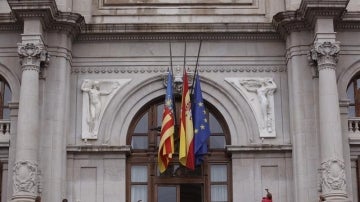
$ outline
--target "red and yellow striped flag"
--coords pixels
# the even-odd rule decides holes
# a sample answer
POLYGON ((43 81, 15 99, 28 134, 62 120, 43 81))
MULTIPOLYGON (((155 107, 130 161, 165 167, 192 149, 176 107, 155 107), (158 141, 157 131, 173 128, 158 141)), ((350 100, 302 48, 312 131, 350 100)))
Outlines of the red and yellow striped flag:
POLYGON ((173 102, 172 79, 172 75, 169 71, 167 83, 167 88, 165 97, 165 101, 163 115, 161 130, 160 136, 160 140, 158 154, 158 166, 161 173, 162 173, 166 170, 174 152, 174 125, 173 102))
POLYGON ((181 106, 180 125, 180 137, 179 160, 181 164, 189 168, 194 170, 195 166, 194 151, 194 142, 193 125, 191 107, 190 95, 186 70, 184 69, 183 81, 182 98, 181 106))

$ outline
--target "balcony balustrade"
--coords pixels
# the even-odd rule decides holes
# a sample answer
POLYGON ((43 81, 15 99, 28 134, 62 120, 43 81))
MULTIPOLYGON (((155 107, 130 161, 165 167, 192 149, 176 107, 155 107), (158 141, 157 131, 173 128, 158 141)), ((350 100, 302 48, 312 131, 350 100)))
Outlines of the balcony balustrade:
POLYGON ((0 120, 0 145, 7 144, 9 143, 10 137, 10 120, 0 120))

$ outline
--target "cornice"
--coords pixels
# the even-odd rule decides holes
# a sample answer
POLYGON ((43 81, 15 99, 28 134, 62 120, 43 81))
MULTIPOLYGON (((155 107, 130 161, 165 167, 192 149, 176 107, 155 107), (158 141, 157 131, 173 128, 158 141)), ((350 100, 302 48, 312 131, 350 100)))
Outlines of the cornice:
POLYGON ((77 39, 79 41, 90 41, 94 40, 98 41, 109 40, 237 40, 241 39, 248 40, 256 39, 265 40, 278 40, 282 38, 280 36, 276 31, 271 23, 236 23, 232 24, 220 23, 194 23, 192 24, 181 23, 177 24, 88 24, 86 25, 77 39))
POLYGON ((41 18, 43 23, 46 30, 55 31, 62 31, 67 33, 75 37, 81 30, 85 23, 84 18, 80 14, 67 12, 62 12, 58 10, 56 4, 55 0, 24 0, 20 1, 16 0, 8 0, 8 2, 13 14, 18 21, 22 21, 27 18, 32 18, 34 17, 41 18))
POLYGON ((335 21, 335 28, 337 31, 344 30, 360 30, 360 12, 347 12, 342 16, 341 20, 339 20, 335 21))
POLYGON ((286 36, 288 34, 292 32, 301 31, 311 30, 314 28, 316 19, 320 17, 325 18, 333 18, 335 22, 341 20, 345 14, 347 5, 350 0, 321 0, 323 1, 315 0, 302 0, 301 4, 299 9, 295 11, 287 11, 281 12, 277 14, 273 17, 273 24, 275 28, 282 36, 286 36))
POLYGON ((340 19, 343 14, 345 13, 346 9, 347 6, 350 0, 320 0, 322 1, 316 0, 302 0, 300 7, 298 11, 299 15, 303 17, 307 22, 313 26, 314 26, 315 22, 315 20, 319 17, 329 17, 335 19, 333 20, 340 19))
POLYGON ((19 31, 23 29, 23 27, 22 23, 18 21, 12 13, 0 13, 0 31, 19 31))
POLYGON ((275 28, 283 37, 292 32, 302 31, 311 30, 311 25, 306 21, 304 19, 297 11, 284 11, 286 12, 281 12, 277 14, 273 17, 273 24, 275 28))
POLYGON ((181 32, 267 32, 272 33, 276 32, 276 31, 271 23, 172 23, 174 24, 166 23, 161 23, 157 24, 87 24, 82 31, 83 34, 93 34, 100 33, 104 34, 109 33, 148 33, 181 32))
MULTIPOLYGON (((169 66, 77 66, 72 68, 72 74, 123 74, 128 73, 132 74, 163 73, 167 72, 169 66)), ((198 67, 199 72, 216 73, 220 72, 221 73, 233 73, 237 72, 240 73, 260 73, 264 72, 265 73, 286 72, 287 70, 286 65, 256 65, 250 64, 248 65, 203 65, 198 67)), ((189 66, 190 69, 196 67, 189 66)))

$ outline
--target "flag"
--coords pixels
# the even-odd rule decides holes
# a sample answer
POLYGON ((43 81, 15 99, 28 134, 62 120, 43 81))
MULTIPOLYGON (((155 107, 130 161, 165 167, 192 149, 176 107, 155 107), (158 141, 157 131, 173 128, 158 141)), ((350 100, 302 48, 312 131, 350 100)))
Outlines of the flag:
POLYGON ((194 124, 194 145, 195 161, 196 165, 200 165, 203 161, 203 157, 207 152, 207 139, 208 139, 210 135, 209 122, 208 124, 207 113, 204 104, 202 94, 200 83, 199 76, 200 75, 196 74, 194 91, 192 108, 194 124))
POLYGON ((170 71, 168 74, 167 82, 167 86, 163 113, 162 123, 160 135, 160 140, 158 154, 158 166, 161 173, 165 171, 171 159, 174 152, 174 121, 173 100, 172 79, 172 75, 170 71))
POLYGON ((189 168, 194 170, 195 166, 194 154, 193 127, 191 107, 190 94, 188 86, 188 82, 186 70, 184 69, 183 81, 182 98, 181 106, 180 125, 180 134, 179 159, 180 163, 185 166, 189 168))

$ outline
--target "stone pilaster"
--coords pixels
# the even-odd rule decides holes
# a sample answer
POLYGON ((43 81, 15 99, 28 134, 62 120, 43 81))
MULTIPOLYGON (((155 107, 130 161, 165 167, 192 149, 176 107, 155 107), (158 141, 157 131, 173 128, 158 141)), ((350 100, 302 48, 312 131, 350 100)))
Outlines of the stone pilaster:
POLYGON ((327 201, 349 201, 346 192, 346 182, 345 167, 343 153, 342 137, 339 105, 335 70, 337 61, 337 55, 340 50, 339 43, 331 40, 327 41, 322 40, 318 40, 314 43, 314 47, 311 52, 311 56, 317 65, 319 73, 319 123, 320 143, 321 149, 320 154, 321 158, 320 173, 321 192, 327 201))
POLYGON ((38 156, 38 144, 39 122, 39 79, 40 65, 48 61, 47 53, 42 43, 30 42, 18 44, 18 50, 22 71, 21 88, 19 106, 17 136, 16 143, 15 164, 13 168, 13 201, 20 202, 33 202, 38 194, 39 179, 38 156))

